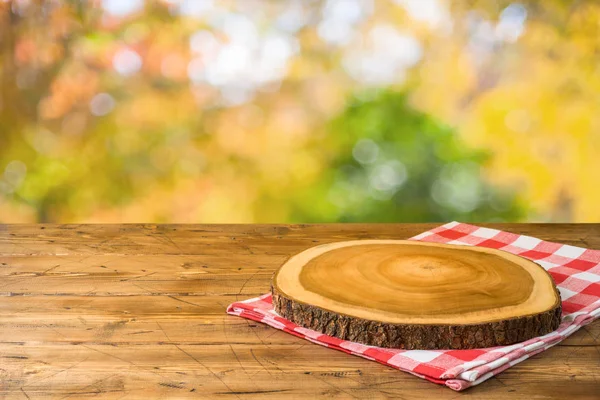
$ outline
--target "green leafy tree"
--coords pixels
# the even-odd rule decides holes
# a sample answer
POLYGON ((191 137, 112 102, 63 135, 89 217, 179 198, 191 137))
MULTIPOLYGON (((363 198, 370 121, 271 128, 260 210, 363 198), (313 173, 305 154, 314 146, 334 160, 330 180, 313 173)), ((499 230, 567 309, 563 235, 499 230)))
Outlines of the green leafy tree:
POLYGON ((296 203, 295 219, 299 221, 318 220, 353 222, 384 222, 392 221, 415 222, 452 220, 471 221, 513 221, 524 217, 524 211, 513 192, 490 185, 482 175, 482 168, 489 156, 485 151, 471 149, 460 139, 452 128, 411 107, 406 93, 386 90, 371 92, 352 98, 341 115, 332 122, 330 131, 323 144, 331 156, 328 172, 310 189, 304 199, 327 198, 328 202, 309 201, 296 203))

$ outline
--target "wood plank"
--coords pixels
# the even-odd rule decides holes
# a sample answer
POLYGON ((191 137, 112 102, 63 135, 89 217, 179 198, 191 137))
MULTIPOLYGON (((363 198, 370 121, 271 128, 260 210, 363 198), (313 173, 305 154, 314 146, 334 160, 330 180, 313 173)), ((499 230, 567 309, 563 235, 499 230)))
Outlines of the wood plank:
MULTIPOLYGON (((259 323, 224 314, 225 306, 242 297, 237 295, 207 296, 129 296, 125 297, 111 296, 17 296, 0 298, 0 342, 8 342, 17 337, 21 341, 44 341, 106 342, 109 334, 111 341, 137 344, 164 341, 163 337, 157 330, 157 323, 171 327, 170 336, 182 343, 222 343, 227 339, 237 343, 258 344, 291 344, 289 335, 259 323)), ((583 328, 558 345, 600 346, 600 323, 595 322, 583 328)))
MULTIPOLYGON (((128 394, 158 396, 178 396, 194 393, 222 398, 237 398, 241 395, 255 395, 259 398, 282 396, 330 396, 336 398, 364 398, 414 395, 418 397, 455 398, 456 393, 385 366, 298 340, 296 348, 275 345, 258 347, 233 344, 209 345, 183 345, 170 343, 165 330, 165 343, 161 345, 128 346, 51 344, 15 346, 0 345, 3 363, 3 386, 0 393, 15 394, 23 390, 32 398, 50 392, 56 395, 128 394)), ((534 395, 538 398, 550 397, 597 394, 600 367, 597 361, 600 348, 580 349, 557 347, 549 350, 545 356, 539 355, 507 371, 484 385, 471 389, 463 395, 474 396, 500 395, 504 397, 534 395)))
POLYGON ((0 282, 0 295, 11 296, 46 295, 54 295, 58 296, 73 295, 121 296, 147 294, 154 295, 205 295, 218 294, 229 295, 238 294, 249 297, 265 293, 268 289, 268 280, 272 274, 248 274, 240 276, 219 276, 189 277, 177 279, 162 279, 155 277, 144 278, 100 277, 85 278, 81 273, 73 273, 66 276, 48 277, 41 278, 28 276, 5 278, 0 282))
POLYGON ((31 276, 42 277, 58 277, 71 273, 87 274, 90 278, 112 276, 128 279, 145 275, 150 276, 156 275, 155 279, 167 277, 171 279, 213 274, 228 275, 235 275, 246 273, 272 272, 279 265, 285 261, 287 255, 276 255, 256 257, 241 257, 228 254, 218 255, 186 256, 176 255, 129 255, 125 256, 113 255, 98 256, 94 255, 84 257, 76 256, 9 256, 0 257, 0 276, 3 282, 6 278, 31 276))
MULTIPOLYGON (((336 398, 456 398, 456 392, 369 361, 321 347, 258 323, 223 314, 226 306, 233 301, 268 292, 272 272, 290 255, 318 244, 362 238, 405 239, 439 224, 223 225, 22 225, 0 226, 0 398, 94 397, 111 398, 281 398, 311 398, 317 396, 336 398)), ((466 397, 503 399, 528 396, 538 398, 596 398, 600 388, 600 323, 594 322, 573 335, 559 345, 508 370, 496 378, 460 394, 466 397)), ((600 248, 600 224, 493 224, 488 226, 583 247, 600 248)))
MULTIPOLYGON (((207 255, 214 254, 231 255, 234 248, 240 256, 257 251, 259 256, 276 254, 287 255, 320 243, 363 238, 396 239, 406 239, 440 224, 423 224, 345 224, 281 225, 146 225, 140 224, 110 225, 5 225, 0 227, 0 256, 31 255, 75 255, 140 254, 149 255, 182 254, 207 255)), ((574 245, 600 249, 600 224, 480 224, 480 225, 574 245)))

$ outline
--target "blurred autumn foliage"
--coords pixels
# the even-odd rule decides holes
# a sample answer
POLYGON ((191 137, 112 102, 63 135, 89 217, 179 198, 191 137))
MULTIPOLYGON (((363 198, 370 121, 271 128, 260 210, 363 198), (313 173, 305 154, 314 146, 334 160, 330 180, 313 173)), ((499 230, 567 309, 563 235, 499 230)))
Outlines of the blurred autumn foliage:
POLYGON ((600 3, 596 1, 476 1, 454 2, 439 0, 187 0, 19 1, 0 1, 0 222, 307 222, 330 221, 600 221, 600 112, 600 3))

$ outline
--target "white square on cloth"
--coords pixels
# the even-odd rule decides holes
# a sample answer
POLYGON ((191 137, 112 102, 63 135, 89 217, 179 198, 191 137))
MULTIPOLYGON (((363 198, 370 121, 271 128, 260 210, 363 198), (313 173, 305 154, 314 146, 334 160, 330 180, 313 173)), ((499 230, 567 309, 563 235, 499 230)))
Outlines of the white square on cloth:
POLYGON ((518 247, 529 250, 533 249, 542 241, 539 239, 527 236, 520 236, 517 240, 512 243, 513 246, 518 247))
POLYGON ((440 352, 427 350, 411 350, 403 352, 399 355, 406 357, 419 362, 428 362, 434 359, 444 353, 440 352))
POLYGON ((584 253, 586 249, 585 248, 581 248, 568 245, 562 245, 558 250, 553 253, 557 255, 570 258, 577 258, 582 254, 584 253))

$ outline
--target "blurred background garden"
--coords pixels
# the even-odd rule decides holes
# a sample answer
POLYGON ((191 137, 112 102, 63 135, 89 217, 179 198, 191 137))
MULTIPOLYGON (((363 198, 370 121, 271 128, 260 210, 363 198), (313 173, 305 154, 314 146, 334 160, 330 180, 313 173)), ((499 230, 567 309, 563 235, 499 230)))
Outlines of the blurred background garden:
POLYGON ((202 0, 0 1, 0 222, 268 222, 521 221, 600 222, 600 1, 405 0, 202 0))

